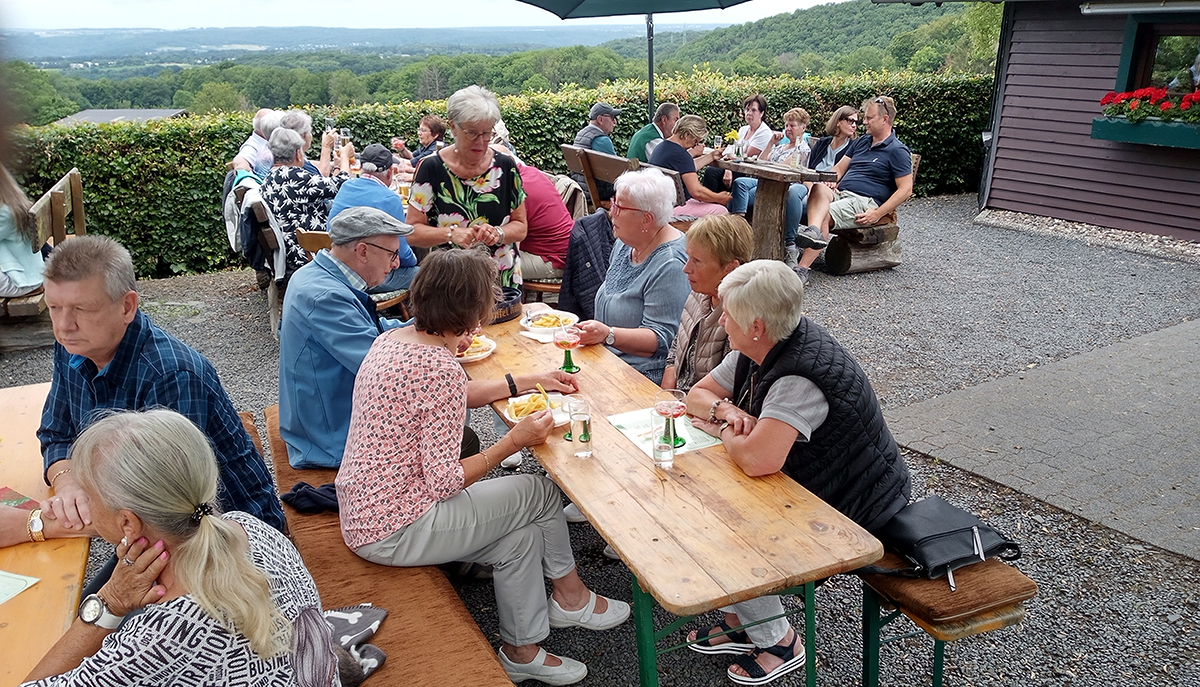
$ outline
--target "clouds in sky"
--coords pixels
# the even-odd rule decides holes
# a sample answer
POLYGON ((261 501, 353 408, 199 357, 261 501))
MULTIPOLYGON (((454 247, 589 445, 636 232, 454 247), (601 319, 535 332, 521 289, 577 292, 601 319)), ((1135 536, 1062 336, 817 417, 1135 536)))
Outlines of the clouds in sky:
MULTIPOLYGON (((528 26, 561 24, 562 20, 548 12, 515 0, 454 0, 443 4, 410 0, 323 0, 254 0, 250 2, 230 0, 59 0, 37 2, 30 0, 0 0, 0 26, 11 29, 139 28, 180 29, 194 27, 270 26, 319 26, 361 28, 413 28, 459 26, 528 26)), ((751 0, 731 9, 656 15, 656 23, 742 23, 816 4, 821 0, 751 0)), ((570 21, 580 24, 641 24, 642 15, 570 21)))

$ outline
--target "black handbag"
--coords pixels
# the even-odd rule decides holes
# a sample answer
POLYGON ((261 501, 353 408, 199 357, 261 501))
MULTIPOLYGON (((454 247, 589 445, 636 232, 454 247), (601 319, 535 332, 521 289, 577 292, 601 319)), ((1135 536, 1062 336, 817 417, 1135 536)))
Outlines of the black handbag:
POLYGON ((936 579, 945 575, 952 591, 956 589, 953 576, 955 569, 997 556, 1006 562, 1020 559, 1021 553, 1019 545, 972 514, 933 494, 908 504, 900 511, 876 534, 886 548, 910 563, 912 567, 897 570, 872 567, 868 572, 936 579))

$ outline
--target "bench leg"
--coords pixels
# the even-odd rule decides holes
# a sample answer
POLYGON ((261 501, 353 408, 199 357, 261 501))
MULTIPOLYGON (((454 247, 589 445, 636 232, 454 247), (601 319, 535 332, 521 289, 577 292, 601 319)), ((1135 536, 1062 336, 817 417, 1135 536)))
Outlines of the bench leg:
POLYGON ((816 687, 816 679, 815 638, 816 630, 815 607, 815 582, 809 582, 804 585, 805 644, 806 687, 816 687))
POLYGON ((637 645, 640 683, 641 687, 658 687, 657 651, 653 618, 654 600, 652 596, 641 589, 636 577, 631 574, 633 613, 637 645))
POLYGON ((940 640, 935 640, 934 656, 933 675, 932 687, 941 687, 943 679, 944 651, 945 643, 940 640))
POLYGON ((863 654, 862 658, 863 670, 862 687, 878 687, 880 675, 880 661, 881 633, 883 624, 880 614, 879 596, 867 585, 863 583, 863 611, 862 626, 863 654))

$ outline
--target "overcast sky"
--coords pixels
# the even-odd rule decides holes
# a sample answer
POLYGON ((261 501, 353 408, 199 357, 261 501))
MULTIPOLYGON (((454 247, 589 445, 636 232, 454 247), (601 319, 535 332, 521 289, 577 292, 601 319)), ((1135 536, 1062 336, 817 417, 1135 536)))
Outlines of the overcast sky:
MULTIPOLYGON (((180 29, 194 27, 267 26, 317 26, 363 28, 385 28, 465 26, 525 26, 562 24, 562 20, 548 12, 515 0, 454 0, 444 3, 412 0, 279 0, 85 0, 0 0, 0 26, 15 29, 134 28, 180 29)), ((750 0, 731 9, 655 15, 657 23, 742 23, 822 3, 822 0, 750 0)), ((624 24, 642 23, 642 14, 624 17, 571 20, 575 24, 615 23, 624 24)))

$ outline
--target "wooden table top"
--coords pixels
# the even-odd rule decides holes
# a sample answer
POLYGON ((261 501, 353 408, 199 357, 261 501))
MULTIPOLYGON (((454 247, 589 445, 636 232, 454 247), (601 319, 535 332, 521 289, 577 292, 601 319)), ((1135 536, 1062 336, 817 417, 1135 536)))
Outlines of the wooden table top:
POLYGON ((714 166, 757 178, 766 179, 788 183, 798 183, 804 181, 837 181, 836 172, 820 172, 806 167, 792 168, 788 165, 763 161, 749 162, 722 158, 712 162, 714 166))
MULTIPOLYGON (((647 455, 607 421, 606 416, 652 406, 658 387, 599 344, 572 351, 582 394, 592 403, 593 457, 586 459, 574 458, 571 443, 562 439, 565 428, 556 428, 546 443, 531 449, 548 473, 579 508, 663 608, 676 616, 689 616, 857 568, 877 560, 884 553, 877 539, 782 473, 760 478, 747 477, 720 446, 677 454, 671 471, 658 470, 647 455)), ((519 335, 518 320, 488 327, 485 334, 499 343, 495 352, 487 359, 463 365, 469 376, 482 379, 543 372, 561 366, 562 350, 519 335)))
MULTIPOLYGON (((0 606, 0 687, 19 684, 68 628, 75 617, 88 556, 89 538, 76 538, 24 544, 0 549, 0 570, 39 578, 39 582, 0 606)), ((0 389, 0 415, 5 419, 0 434, 0 486, 7 486, 35 500, 44 500, 51 493, 42 478, 43 461, 36 433, 50 383, 0 389)))

